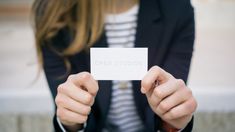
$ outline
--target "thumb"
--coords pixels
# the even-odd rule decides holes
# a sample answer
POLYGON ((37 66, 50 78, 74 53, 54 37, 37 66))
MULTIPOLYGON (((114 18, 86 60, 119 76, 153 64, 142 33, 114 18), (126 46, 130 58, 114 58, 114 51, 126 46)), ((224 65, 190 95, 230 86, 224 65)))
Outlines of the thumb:
POLYGON ((152 87, 153 89, 153 85, 155 87, 157 81, 160 84, 167 82, 172 76, 168 73, 164 71, 164 70, 157 66, 154 66, 151 68, 150 69, 144 77, 141 82, 141 92, 144 94, 148 92, 152 87))

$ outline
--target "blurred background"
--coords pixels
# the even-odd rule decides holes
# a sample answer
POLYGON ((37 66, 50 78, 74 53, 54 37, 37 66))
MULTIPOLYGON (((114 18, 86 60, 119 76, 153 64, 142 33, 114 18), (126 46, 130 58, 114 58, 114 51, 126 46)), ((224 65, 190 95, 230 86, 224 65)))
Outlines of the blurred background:
MULTIPOLYGON (((235 0, 193 0, 192 3, 195 8, 196 28, 196 36, 195 49, 188 83, 199 103, 198 109, 195 115, 195 119, 194 132, 235 132, 235 58, 235 0)), ((52 123, 51 119, 53 115, 53 105, 52 100, 43 72, 40 75, 39 79, 34 83, 37 73, 36 53, 35 53, 33 32, 29 12, 33 0, 0 0, 0 132, 48 132, 52 131, 52 123)))

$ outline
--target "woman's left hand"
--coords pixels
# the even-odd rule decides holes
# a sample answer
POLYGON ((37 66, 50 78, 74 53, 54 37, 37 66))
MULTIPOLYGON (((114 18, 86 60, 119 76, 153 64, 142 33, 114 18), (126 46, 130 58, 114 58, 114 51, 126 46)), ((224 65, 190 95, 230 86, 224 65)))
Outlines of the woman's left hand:
POLYGON ((169 124, 169 126, 173 127, 174 128, 181 129, 185 127, 189 123, 192 118, 193 113, 196 109, 197 105, 197 103, 195 99, 192 94, 192 91, 188 88, 187 87, 183 80, 174 78, 173 76, 157 66, 153 66, 148 72, 145 76, 141 82, 141 92, 145 94, 146 94, 149 103, 152 110, 164 121, 169 124))

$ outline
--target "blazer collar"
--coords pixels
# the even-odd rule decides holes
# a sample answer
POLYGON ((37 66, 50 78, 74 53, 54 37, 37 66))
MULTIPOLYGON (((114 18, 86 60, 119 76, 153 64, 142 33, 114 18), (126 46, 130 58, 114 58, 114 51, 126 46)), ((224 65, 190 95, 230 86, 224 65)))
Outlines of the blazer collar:
MULTIPOLYGON (((138 17, 137 24, 138 22, 137 30, 136 34, 135 47, 148 47, 149 43, 153 43, 155 42, 151 40, 151 38, 149 39, 150 36, 148 35, 152 32, 151 31, 153 24, 159 21, 161 17, 161 13, 159 5, 159 1, 157 0, 140 0, 140 5, 138 17)), ((158 25, 160 29, 161 27, 161 25, 158 25)), ((159 30, 159 29, 157 30, 158 32, 159 30)), ((157 35, 156 37, 158 37, 157 35)))
MULTIPOLYGON (((143 45, 142 41, 141 41, 144 36, 145 38, 146 33, 145 33, 152 24, 153 23, 159 21, 161 17, 161 13, 159 4, 159 0, 140 0, 139 6, 140 6, 139 10, 137 23, 138 23, 137 29, 136 29, 137 31, 135 43, 135 47, 142 47, 147 45, 143 45)), ((107 38, 105 34, 105 32, 104 31, 100 38, 94 45, 94 47, 106 47, 108 46, 107 42, 107 38)))
POLYGON ((159 6, 159 0, 140 0, 139 16, 139 18, 142 18, 142 20, 152 22, 150 21, 158 20, 161 16, 161 14, 159 6))

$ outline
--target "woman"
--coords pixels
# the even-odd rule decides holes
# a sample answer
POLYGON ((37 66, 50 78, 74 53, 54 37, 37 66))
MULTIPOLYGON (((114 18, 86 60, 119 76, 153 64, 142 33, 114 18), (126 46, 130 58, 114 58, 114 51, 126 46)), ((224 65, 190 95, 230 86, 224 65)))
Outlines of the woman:
POLYGON ((159 131, 191 131, 193 123, 193 113, 196 109, 197 105, 196 101, 191 91, 185 84, 187 80, 193 48, 194 36, 194 16, 193 9, 189 0, 114 0, 49 0, 37 0, 34 5, 35 17, 36 43, 39 61, 43 66, 50 89, 55 101, 56 107, 56 111, 54 119, 54 126, 56 131, 76 131, 80 130, 91 131, 159 131), (141 81, 95 81, 89 72, 90 67, 89 60, 89 47, 148 47, 149 51, 149 71, 141 81))

